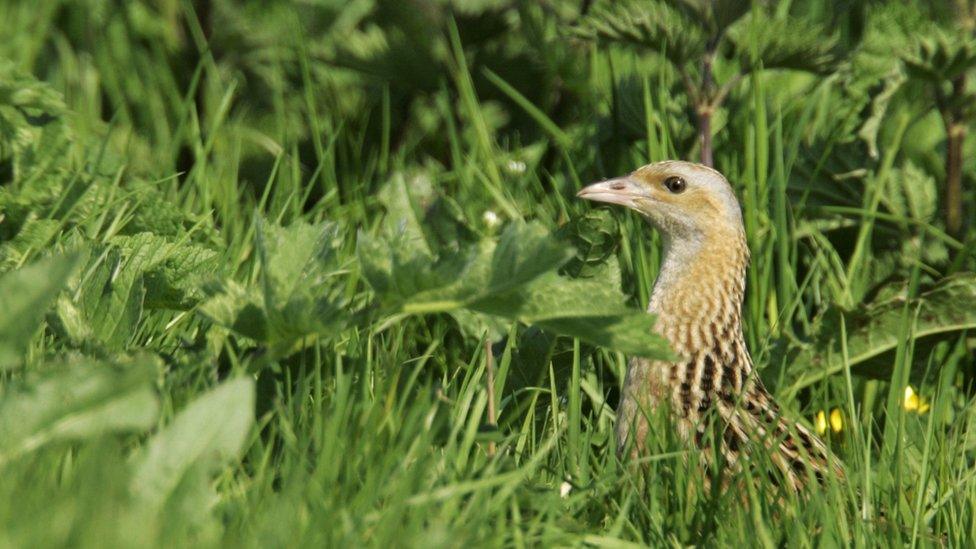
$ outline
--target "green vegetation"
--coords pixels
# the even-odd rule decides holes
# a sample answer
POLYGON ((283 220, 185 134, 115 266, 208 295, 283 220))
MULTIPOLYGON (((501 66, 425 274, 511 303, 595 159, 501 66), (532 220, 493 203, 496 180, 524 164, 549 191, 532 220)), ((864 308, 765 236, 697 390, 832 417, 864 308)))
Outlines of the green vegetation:
POLYGON ((240 2, 225 0, 0 0, 0 312, 0 546, 533 546, 566 545, 965 546, 976 537, 976 222, 976 145, 971 137, 976 15, 969 2, 756 2, 543 0, 351 0, 240 2), (659 261, 658 236, 632 213, 595 208, 574 198, 581 185, 667 158, 712 159, 741 196, 752 257, 744 315, 749 343, 762 377, 790 414, 824 430, 847 471, 801 499, 778 488, 760 447, 743 474, 756 480, 720 489, 662 417, 654 422, 653 451, 639 467, 621 464, 614 455, 613 418, 627 355, 666 356, 643 312, 659 261))

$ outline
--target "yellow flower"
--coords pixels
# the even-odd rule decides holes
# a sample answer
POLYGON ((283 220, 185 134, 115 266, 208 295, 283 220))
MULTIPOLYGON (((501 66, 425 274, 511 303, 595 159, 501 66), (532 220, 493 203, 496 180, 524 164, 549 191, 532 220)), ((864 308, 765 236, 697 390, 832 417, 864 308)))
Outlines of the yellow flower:
POLYGON ((919 414, 923 414, 930 409, 929 403, 915 392, 911 386, 905 386, 903 405, 904 409, 908 411, 914 411, 919 414))
POLYGON ((827 420, 825 412, 821 410, 816 414, 815 421, 815 428, 818 434, 822 435, 826 432, 827 428, 827 420))
POLYGON ((835 433, 839 433, 843 428, 843 417, 841 412, 839 408, 835 408, 831 411, 830 418, 830 424, 831 428, 835 433))
POLYGON ((828 428, 835 433, 840 433, 843 429, 843 414, 839 408, 835 408, 830 412, 829 417, 824 410, 819 411, 815 418, 815 428, 818 434, 823 435, 827 432, 828 428))

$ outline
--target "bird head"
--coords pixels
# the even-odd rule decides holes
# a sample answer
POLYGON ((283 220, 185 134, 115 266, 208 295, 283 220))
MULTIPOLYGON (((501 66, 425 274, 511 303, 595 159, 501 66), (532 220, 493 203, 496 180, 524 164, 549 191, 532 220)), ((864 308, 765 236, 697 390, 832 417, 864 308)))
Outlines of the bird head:
POLYGON ((670 238, 698 238, 708 234, 725 232, 740 233, 742 229, 742 216, 739 204, 726 178, 716 170, 699 164, 681 161, 664 161, 647 165, 625 176, 611 179, 590 185, 580 190, 577 196, 594 201, 621 205, 634 210, 646 217, 656 228, 670 238))

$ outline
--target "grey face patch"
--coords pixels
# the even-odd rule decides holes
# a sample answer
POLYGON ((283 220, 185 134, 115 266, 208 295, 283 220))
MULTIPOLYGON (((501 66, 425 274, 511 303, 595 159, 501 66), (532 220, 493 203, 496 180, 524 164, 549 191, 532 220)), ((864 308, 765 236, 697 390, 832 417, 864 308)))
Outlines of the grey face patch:
MULTIPOLYGON (((719 172, 713 169, 702 165, 689 162, 670 160, 647 165, 636 170, 633 175, 649 181, 663 181, 670 177, 680 177, 685 180, 688 188, 685 192, 697 187, 706 191, 711 197, 715 198, 721 209, 719 213, 723 219, 734 226, 742 226, 742 213, 737 199, 727 179, 719 172)), ((672 213, 672 217, 677 214, 672 213)))
POLYGON ((734 230, 742 230, 742 215, 736 198, 729 184, 722 174, 713 169, 694 163, 679 161, 664 161, 645 166, 626 176, 611 179, 590 185, 580 190, 577 196, 588 200, 619 205, 638 211, 654 226, 678 245, 719 225, 734 230), (683 183, 680 194, 666 187, 665 181, 680 179, 683 183), (707 200, 707 204, 693 202, 707 200), (665 197, 672 196, 674 200, 665 197))

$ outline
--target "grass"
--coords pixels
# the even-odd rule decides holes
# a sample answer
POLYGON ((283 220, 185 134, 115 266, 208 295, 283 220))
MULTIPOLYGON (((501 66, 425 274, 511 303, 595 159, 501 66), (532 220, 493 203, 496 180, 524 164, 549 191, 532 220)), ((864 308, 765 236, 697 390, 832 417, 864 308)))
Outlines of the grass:
MULTIPOLYGON (((858 133, 875 110, 876 95, 839 92, 837 80, 866 88, 884 80, 861 66, 879 62, 890 23, 906 18, 895 4, 871 6, 864 40, 848 44, 853 70, 824 77, 782 70, 744 78, 714 119, 716 162, 740 195, 752 256, 743 318, 756 367, 789 414, 812 425, 818 411, 840 410, 842 429, 824 434, 846 465, 846 478, 833 478, 801 499, 777 488, 764 449, 755 448, 742 481, 721 490, 661 416, 652 421, 653 447, 637 466, 617 460, 612 425, 629 345, 655 344, 627 333, 648 296, 660 260, 659 237, 632 213, 594 209, 573 197, 580 185, 657 160, 695 155, 694 134, 673 68, 651 55, 575 42, 564 33, 579 10, 575 3, 509 4, 449 11, 444 3, 429 2, 432 21, 383 3, 243 4, 172 1, 122 3, 82 0, 36 8, 0 1, 11 35, 0 47, 0 271, 0 425, 0 546, 333 546, 744 545, 961 546, 976 536, 976 422, 971 330, 976 306, 972 228, 961 240, 945 234, 937 208, 941 130, 920 95, 896 96, 881 117, 875 159, 858 133), (512 296, 531 302, 524 289, 543 288, 575 316, 566 321, 512 305, 512 296), (598 313, 616 319, 618 330, 596 342, 579 328, 598 313), (473 250, 491 250, 483 269, 452 270, 452 259, 478 257, 473 250), (917 390, 928 410, 906 409, 905 385, 917 390), (619 285, 627 311, 611 308, 619 285), (487 415, 493 397, 497 426, 487 415)), ((828 3, 807 2, 792 9, 819 18, 828 3)))

